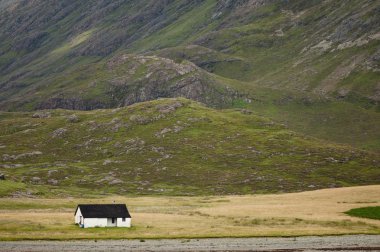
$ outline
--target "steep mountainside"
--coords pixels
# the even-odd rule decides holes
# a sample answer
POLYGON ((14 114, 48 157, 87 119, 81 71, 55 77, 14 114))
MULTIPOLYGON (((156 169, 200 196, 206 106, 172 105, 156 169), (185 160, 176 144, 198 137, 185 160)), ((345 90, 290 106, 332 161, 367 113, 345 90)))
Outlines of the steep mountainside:
POLYGON ((379 155, 299 135, 267 119, 253 115, 249 110, 215 110, 186 99, 161 99, 155 101, 136 104, 128 107, 110 110, 98 110, 86 112, 57 110, 23 113, 6 112, 0 113, 0 169, 5 175, 7 181, 0 181, 0 195, 84 195, 111 193, 122 194, 202 195, 219 194, 233 194, 300 191, 321 188, 373 184, 380 183, 380 159, 379 155))
POLYGON ((228 1, 105 1, 51 1, 47 4, 43 1, 16 1, 3 3, 0 25, 1 52, 2 92, 5 98, 16 89, 35 84, 51 74, 69 68, 71 64, 99 60, 121 50, 136 53, 150 52, 181 60, 186 58, 207 70, 226 77, 247 81, 252 81, 262 86, 308 91, 323 95, 328 94, 340 98, 355 99, 367 99, 373 102, 379 102, 379 41, 380 37, 379 18, 380 5, 379 1, 303 1, 299 0, 287 1, 260 0, 228 1), (37 65, 40 71, 34 71, 37 65), (161 48, 169 48, 162 52, 161 48), (177 48, 182 45, 187 47, 177 48))
POLYGON ((163 97, 176 97, 181 96, 205 103, 209 106, 223 108, 230 107, 249 108, 257 114, 268 117, 287 125, 290 129, 314 136, 373 150, 380 150, 380 116, 379 112, 380 82, 380 27, 380 2, 371 0, 235 0, 139 0, 99 0, 95 1, 53 0, 48 2, 40 0, 0 0, 0 99, 0 110, 16 111, 55 108, 90 110, 100 108, 113 108, 163 97), (112 66, 113 61, 125 58, 125 62, 112 66))

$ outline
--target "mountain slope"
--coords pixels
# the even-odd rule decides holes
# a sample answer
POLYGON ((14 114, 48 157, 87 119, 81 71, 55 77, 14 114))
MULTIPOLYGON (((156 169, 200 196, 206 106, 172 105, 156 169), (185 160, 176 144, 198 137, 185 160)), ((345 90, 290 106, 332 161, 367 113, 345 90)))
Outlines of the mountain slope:
POLYGON ((378 62, 380 31, 377 24, 380 22, 378 12, 380 5, 377 1, 291 1, 249 0, 241 1, 138 1, 65 1, 49 2, 48 6, 42 1, 17 1, 2 10, 0 38, 3 42, 0 55, 2 76, 1 80, 2 100, 10 99, 15 90, 33 85, 57 72, 69 68, 72 64, 79 65, 95 61, 124 50, 130 53, 139 53, 162 54, 159 49, 166 49, 164 55, 170 58, 190 60, 209 71, 225 77, 256 83, 262 86, 311 92, 321 95, 329 95, 354 102, 358 99, 366 99, 368 104, 377 103, 379 98, 379 69, 378 62), (176 46, 199 45, 183 48, 183 52, 175 54, 176 46), (191 56, 189 50, 197 52, 191 56), (203 54, 205 59, 201 60, 203 54))
POLYGON ((213 107, 233 107, 248 108, 259 114, 285 124, 291 129, 309 135, 372 150, 380 150, 379 77, 379 16, 380 3, 376 1, 343 0, 331 1, 315 0, 311 1, 299 0, 219 0, 194 1, 184 0, 149 0, 49 1, 0 0, 0 98, 0 110, 32 110, 46 108, 83 109, 112 108, 163 97, 175 97, 182 96, 202 102, 213 107), (120 66, 117 73, 107 68, 109 61, 129 55, 134 63, 139 57, 159 57, 155 60, 144 62, 146 69, 141 68, 141 76, 129 73, 127 64, 120 66), (173 74, 178 69, 192 64, 193 71, 183 76, 173 74), (168 84, 166 75, 172 76, 168 84), (162 62, 161 66, 157 67, 157 61, 162 62), (166 63, 169 58, 175 62, 166 63))
POLYGON ((17 94, 20 98, 12 100, 9 108, 22 108, 29 111, 31 106, 38 109, 52 109, 59 108, 79 110, 88 110, 104 108, 120 107, 140 102, 156 99, 162 97, 184 97, 202 102, 211 106, 224 107, 232 105, 233 97, 239 95, 206 72, 190 62, 177 63, 170 59, 153 56, 145 56, 126 54, 122 54, 111 58, 105 62, 96 63, 72 68, 61 75, 42 80, 34 85, 19 91, 17 94))
POLYGON ((0 113, 0 158, 2 159, 0 169, 5 175, 8 181, 1 189, 1 194, 66 195, 114 193, 119 194, 155 194, 178 195, 221 194, 235 194, 277 192, 289 192, 321 188, 373 184, 380 183, 379 155, 299 135, 267 119, 253 115, 247 110, 214 110, 186 99, 161 99, 156 101, 141 103, 120 109, 83 112, 62 110, 56 110, 27 113, 0 113))

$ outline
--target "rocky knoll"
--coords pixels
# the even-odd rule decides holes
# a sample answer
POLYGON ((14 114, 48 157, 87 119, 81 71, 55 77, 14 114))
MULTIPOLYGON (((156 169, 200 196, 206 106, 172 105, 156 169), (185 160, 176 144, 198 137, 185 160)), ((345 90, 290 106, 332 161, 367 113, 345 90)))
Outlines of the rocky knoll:
POLYGON ((114 57, 107 61, 101 71, 104 71, 104 77, 93 79, 93 76, 88 76, 87 84, 85 88, 86 91, 81 94, 76 93, 77 86, 67 90, 60 92, 52 97, 45 97, 36 108, 41 109, 53 109, 57 108, 87 110, 103 108, 120 107, 160 98, 183 97, 201 102, 211 106, 223 107, 230 106, 234 98, 239 97, 238 93, 233 91, 226 86, 214 80, 209 74, 192 63, 187 61, 177 63, 170 59, 153 56, 145 56, 125 54, 121 54, 114 57), (97 95, 91 95, 90 99, 85 97, 95 89, 101 89, 106 91, 97 95))

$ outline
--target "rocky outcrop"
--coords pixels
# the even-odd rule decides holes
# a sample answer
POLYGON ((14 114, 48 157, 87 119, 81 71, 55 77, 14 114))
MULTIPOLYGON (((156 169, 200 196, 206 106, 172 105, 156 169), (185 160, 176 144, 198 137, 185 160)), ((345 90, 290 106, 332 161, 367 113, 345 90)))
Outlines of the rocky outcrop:
POLYGON ((51 133, 51 136, 54 138, 56 138, 64 136, 67 131, 68 130, 64 128, 60 128, 56 130, 51 133))
POLYGON ((268 3, 273 2, 270 0, 222 0, 217 2, 216 11, 233 10, 231 9, 242 8, 256 8, 268 3))
POLYGON ((21 159, 29 158, 39 156, 43 154, 42 152, 38 151, 31 151, 33 152, 29 152, 20 154, 8 155, 10 154, 3 154, 3 161, 11 161, 21 159))
POLYGON ((34 113, 32 116, 32 118, 41 118, 39 119, 47 118, 51 117, 51 113, 46 111, 41 111, 34 113))
MULTIPOLYGON (((213 106, 223 106, 232 102, 232 93, 225 87, 218 83, 191 62, 177 63, 170 59, 153 56, 131 56, 125 55, 120 59, 116 59, 117 64, 124 64, 119 61, 128 62, 129 69, 127 74, 110 80, 111 85, 110 92, 116 101, 120 106, 124 106, 139 102, 163 98, 183 97, 201 102, 213 106), (145 67, 145 71, 136 76, 136 70, 145 67)), ((115 67, 115 60, 109 63, 109 67, 115 67)))
POLYGON ((77 110, 88 110, 127 106, 135 103, 158 99, 159 98, 168 98, 183 97, 204 103, 210 106, 217 107, 224 107, 230 105, 239 94, 226 86, 214 80, 209 74, 190 62, 177 63, 171 59, 154 56, 147 56, 122 54, 114 57, 107 62, 106 67, 110 77, 102 81, 104 89, 108 91, 90 99, 81 96, 73 91, 54 97, 48 98, 38 105, 37 109, 54 109, 59 108, 77 110))
MULTIPOLYGON (((190 61, 199 67, 209 72, 214 72, 219 66, 223 67, 230 66, 233 68, 249 68, 250 66, 249 62, 240 57, 233 56, 216 51, 209 48, 197 45, 189 45, 185 46, 177 47, 163 49, 158 51, 151 52, 152 56, 154 54, 158 56, 171 59, 177 62, 180 62, 184 60, 190 61)), ((223 74, 224 73, 217 73, 223 75, 223 74)))
POLYGON ((95 99, 87 99, 87 100, 77 95, 70 96, 70 95, 61 94, 60 96, 48 98, 37 106, 36 109, 40 110, 47 109, 56 109, 58 108, 74 110, 89 110, 100 109, 110 107, 109 104, 105 104, 102 102, 98 101, 95 99))
POLYGON ((40 47, 43 43, 45 41, 48 39, 48 33, 46 32, 36 32, 38 33, 30 34, 30 35, 20 39, 19 40, 15 42, 12 49, 16 51, 22 50, 26 50, 30 52, 40 47))

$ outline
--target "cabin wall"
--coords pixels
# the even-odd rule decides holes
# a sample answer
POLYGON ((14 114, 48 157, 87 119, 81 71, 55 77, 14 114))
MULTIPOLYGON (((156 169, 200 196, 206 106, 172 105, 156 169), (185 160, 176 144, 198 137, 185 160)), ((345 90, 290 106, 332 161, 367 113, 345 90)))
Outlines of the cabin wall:
POLYGON ((126 218, 124 223, 122 220, 122 218, 117 218, 117 227, 131 227, 131 218, 126 218))
POLYGON ((113 224, 112 225, 111 218, 84 218, 84 228, 101 227, 131 227, 131 218, 126 218, 124 223, 122 220, 122 218, 117 218, 116 222, 113 224))
POLYGON ((114 222, 113 224, 112 221, 113 218, 107 218, 107 227, 116 227, 118 223, 117 220, 117 218, 114 218, 114 222))
POLYGON ((84 218, 84 228, 99 227, 107 227, 107 218, 84 218))
POLYGON ((74 220, 75 218, 75 224, 79 224, 80 220, 80 218, 82 215, 81 210, 80 212, 80 208, 79 207, 75 215, 75 216, 74 220))

